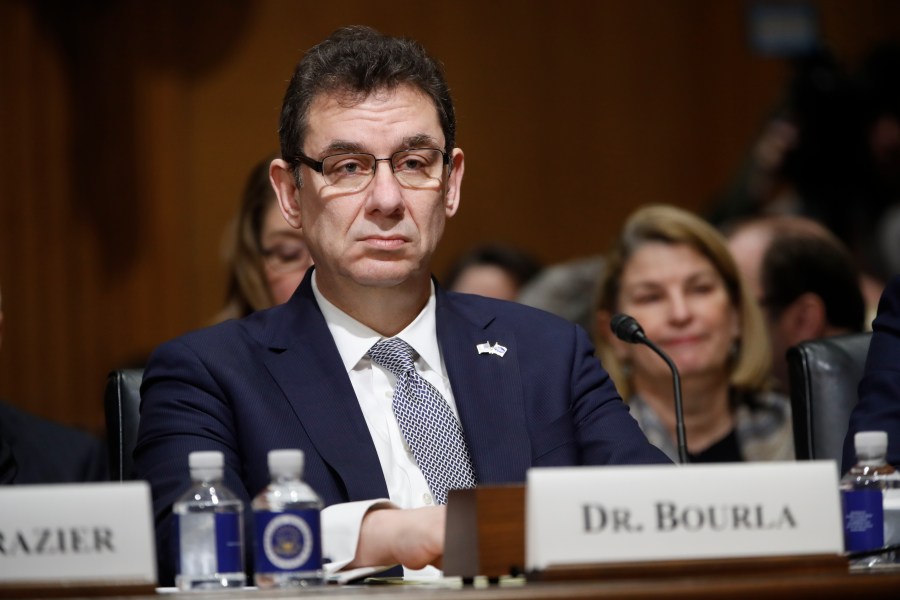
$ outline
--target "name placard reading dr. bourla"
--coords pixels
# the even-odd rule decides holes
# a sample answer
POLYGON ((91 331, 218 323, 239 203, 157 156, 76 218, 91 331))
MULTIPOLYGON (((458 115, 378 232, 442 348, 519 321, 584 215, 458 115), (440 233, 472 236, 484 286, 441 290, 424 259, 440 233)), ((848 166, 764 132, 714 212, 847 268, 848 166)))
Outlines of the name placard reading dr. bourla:
POLYGON ((109 483, 9 486, 0 488, 0 585, 24 583, 107 583, 155 584, 157 579, 149 486, 145 481, 109 483))
POLYGON ((601 563, 822 554, 836 554, 843 551, 842 526, 836 464, 832 461, 810 461, 793 463, 740 463, 674 466, 623 466, 532 469, 528 472, 526 498, 526 562, 530 571, 552 566, 601 563))

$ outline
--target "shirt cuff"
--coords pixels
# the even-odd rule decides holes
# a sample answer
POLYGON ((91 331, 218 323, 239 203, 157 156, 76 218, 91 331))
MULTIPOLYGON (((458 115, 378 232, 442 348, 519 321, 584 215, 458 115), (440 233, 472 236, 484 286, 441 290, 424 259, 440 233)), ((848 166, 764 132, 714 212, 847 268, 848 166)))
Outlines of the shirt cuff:
MULTIPOLYGON (((356 554, 362 521, 365 516, 370 510, 385 508, 399 508, 388 499, 382 498, 378 499, 335 504, 324 508, 321 512, 321 516, 324 566, 326 573, 330 576, 341 570, 352 561, 356 554)), ((375 572, 391 566, 390 565, 363 569, 369 572, 375 572)))

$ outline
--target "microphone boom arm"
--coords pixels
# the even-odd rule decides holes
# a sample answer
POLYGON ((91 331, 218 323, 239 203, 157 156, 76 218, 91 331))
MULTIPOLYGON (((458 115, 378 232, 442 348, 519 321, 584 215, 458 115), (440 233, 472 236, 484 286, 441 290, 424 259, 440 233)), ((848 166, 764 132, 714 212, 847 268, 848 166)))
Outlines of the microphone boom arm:
POLYGON ((686 434, 684 424, 680 374, 674 362, 674 361, 641 331, 636 337, 640 342, 647 346, 663 359, 667 364, 672 372, 673 378, 674 396, 674 400, 676 415, 676 427, 677 449, 680 464, 687 464, 686 434))

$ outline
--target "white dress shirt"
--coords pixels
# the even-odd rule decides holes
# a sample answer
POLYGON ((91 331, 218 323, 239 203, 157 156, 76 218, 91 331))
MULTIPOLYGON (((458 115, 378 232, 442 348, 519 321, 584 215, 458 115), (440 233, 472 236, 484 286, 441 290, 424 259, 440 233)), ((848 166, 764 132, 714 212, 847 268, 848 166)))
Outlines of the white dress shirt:
MULTIPOLYGON (((349 316, 323 297, 317 287, 315 271, 311 281, 313 291, 343 361, 376 449, 388 491, 390 503, 401 508, 429 507, 434 503, 429 486, 402 434, 392 408, 392 399, 397 377, 367 357, 368 350, 384 336, 349 316)), ((408 343, 416 352, 415 366, 418 373, 440 392, 458 420, 458 413, 437 340, 436 327, 436 300, 432 282, 429 300, 418 316, 396 336, 408 343)), ((366 512, 375 505, 385 503, 385 498, 369 501, 345 503, 327 507, 322 514, 324 553, 332 559, 331 571, 339 569, 350 561, 355 554, 361 521, 366 512)), ((406 577, 438 577, 441 572, 432 566, 419 570, 404 569, 406 577)))

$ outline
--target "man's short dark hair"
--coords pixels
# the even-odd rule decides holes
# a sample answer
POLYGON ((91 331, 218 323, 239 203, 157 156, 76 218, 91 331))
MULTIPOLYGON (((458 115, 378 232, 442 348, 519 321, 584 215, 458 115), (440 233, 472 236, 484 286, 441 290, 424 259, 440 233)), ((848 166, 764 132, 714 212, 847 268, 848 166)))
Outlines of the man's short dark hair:
POLYGON ((456 123, 453 102, 440 64, 428 54, 418 42, 407 38, 391 37, 365 26, 352 26, 339 29, 326 39, 310 49, 297 65, 284 97, 279 130, 282 158, 296 168, 298 155, 301 151, 307 130, 310 105, 316 96, 323 93, 345 94, 349 102, 363 101, 370 93, 383 89, 392 90, 401 85, 410 85, 417 88, 434 102, 445 139, 445 151, 449 153, 455 146, 456 123))
POLYGON ((826 312, 826 320, 832 326, 854 331, 863 330, 865 317, 865 306, 860 287, 859 273, 849 252, 837 238, 827 234, 776 226, 773 230, 773 239, 763 258, 760 277, 764 296, 763 301, 765 308, 777 316, 804 293, 814 293, 822 299, 826 312))

